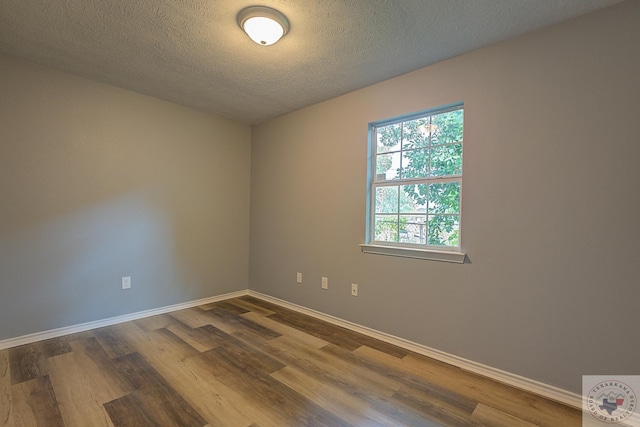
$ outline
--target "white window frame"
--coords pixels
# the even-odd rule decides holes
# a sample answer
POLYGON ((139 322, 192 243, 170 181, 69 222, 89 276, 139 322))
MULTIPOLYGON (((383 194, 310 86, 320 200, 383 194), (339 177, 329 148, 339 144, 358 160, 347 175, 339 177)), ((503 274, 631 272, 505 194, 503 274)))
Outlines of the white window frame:
POLYGON ((462 200, 460 200, 459 225, 459 243, 458 247, 396 242, 374 241, 375 221, 375 189, 382 186, 399 186, 411 184, 423 184, 453 182, 459 182, 462 196, 462 185, 464 170, 464 137, 463 141, 463 169, 461 174, 438 177, 432 177, 385 180, 378 180, 376 174, 377 144, 376 129, 382 127, 426 117, 457 110, 464 110, 464 103, 457 103, 377 122, 370 123, 368 129, 368 147, 366 233, 365 243, 360 245, 363 253, 394 256, 457 263, 464 263, 467 254, 462 251, 462 200))

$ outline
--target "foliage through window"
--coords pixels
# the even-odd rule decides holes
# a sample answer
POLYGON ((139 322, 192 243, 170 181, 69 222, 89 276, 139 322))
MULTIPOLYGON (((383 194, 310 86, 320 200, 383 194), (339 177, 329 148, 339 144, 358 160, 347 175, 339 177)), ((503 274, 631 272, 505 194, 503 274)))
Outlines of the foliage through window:
POLYGON ((376 123, 370 127, 372 161, 370 177, 369 238, 369 243, 435 249, 460 249, 461 194, 463 155, 463 105, 456 106, 394 120, 376 123))

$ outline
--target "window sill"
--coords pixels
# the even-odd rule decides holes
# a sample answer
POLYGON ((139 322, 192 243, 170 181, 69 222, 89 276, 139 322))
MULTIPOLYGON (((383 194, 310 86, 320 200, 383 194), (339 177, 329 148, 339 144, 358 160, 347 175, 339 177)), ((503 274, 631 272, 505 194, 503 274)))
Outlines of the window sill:
POLYGON ((464 263, 466 257, 466 253, 454 251, 441 251, 401 247, 376 245, 370 244, 359 244, 363 253, 410 258, 455 263, 464 263))

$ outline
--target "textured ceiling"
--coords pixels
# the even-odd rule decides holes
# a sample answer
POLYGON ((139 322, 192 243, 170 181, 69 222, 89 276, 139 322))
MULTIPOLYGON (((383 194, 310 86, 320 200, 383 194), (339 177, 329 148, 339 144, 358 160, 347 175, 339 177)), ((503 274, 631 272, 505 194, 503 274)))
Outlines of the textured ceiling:
POLYGON ((0 52, 95 80, 213 113, 248 124, 255 124, 283 114, 437 62, 492 43, 510 38, 616 3, 621 0, 251 0, 0 0, 0 52), (262 47, 252 42, 236 24, 237 12, 248 5, 266 5, 276 8, 287 16, 291 24, 290 32, 274 46, 262 47))

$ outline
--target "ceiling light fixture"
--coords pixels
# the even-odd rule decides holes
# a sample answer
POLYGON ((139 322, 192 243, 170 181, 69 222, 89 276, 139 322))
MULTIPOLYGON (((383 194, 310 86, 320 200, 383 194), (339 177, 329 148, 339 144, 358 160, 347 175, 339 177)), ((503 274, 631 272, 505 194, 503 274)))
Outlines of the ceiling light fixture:
POLYGON ((287 19, 283 14, 276 10, 268 7, 260 6, 251 6, 240 11, 237 16, 237 21, 239 25, 253 41, 260 45, 267 46, 274 44, 289 31, 289 23, 287 19))

